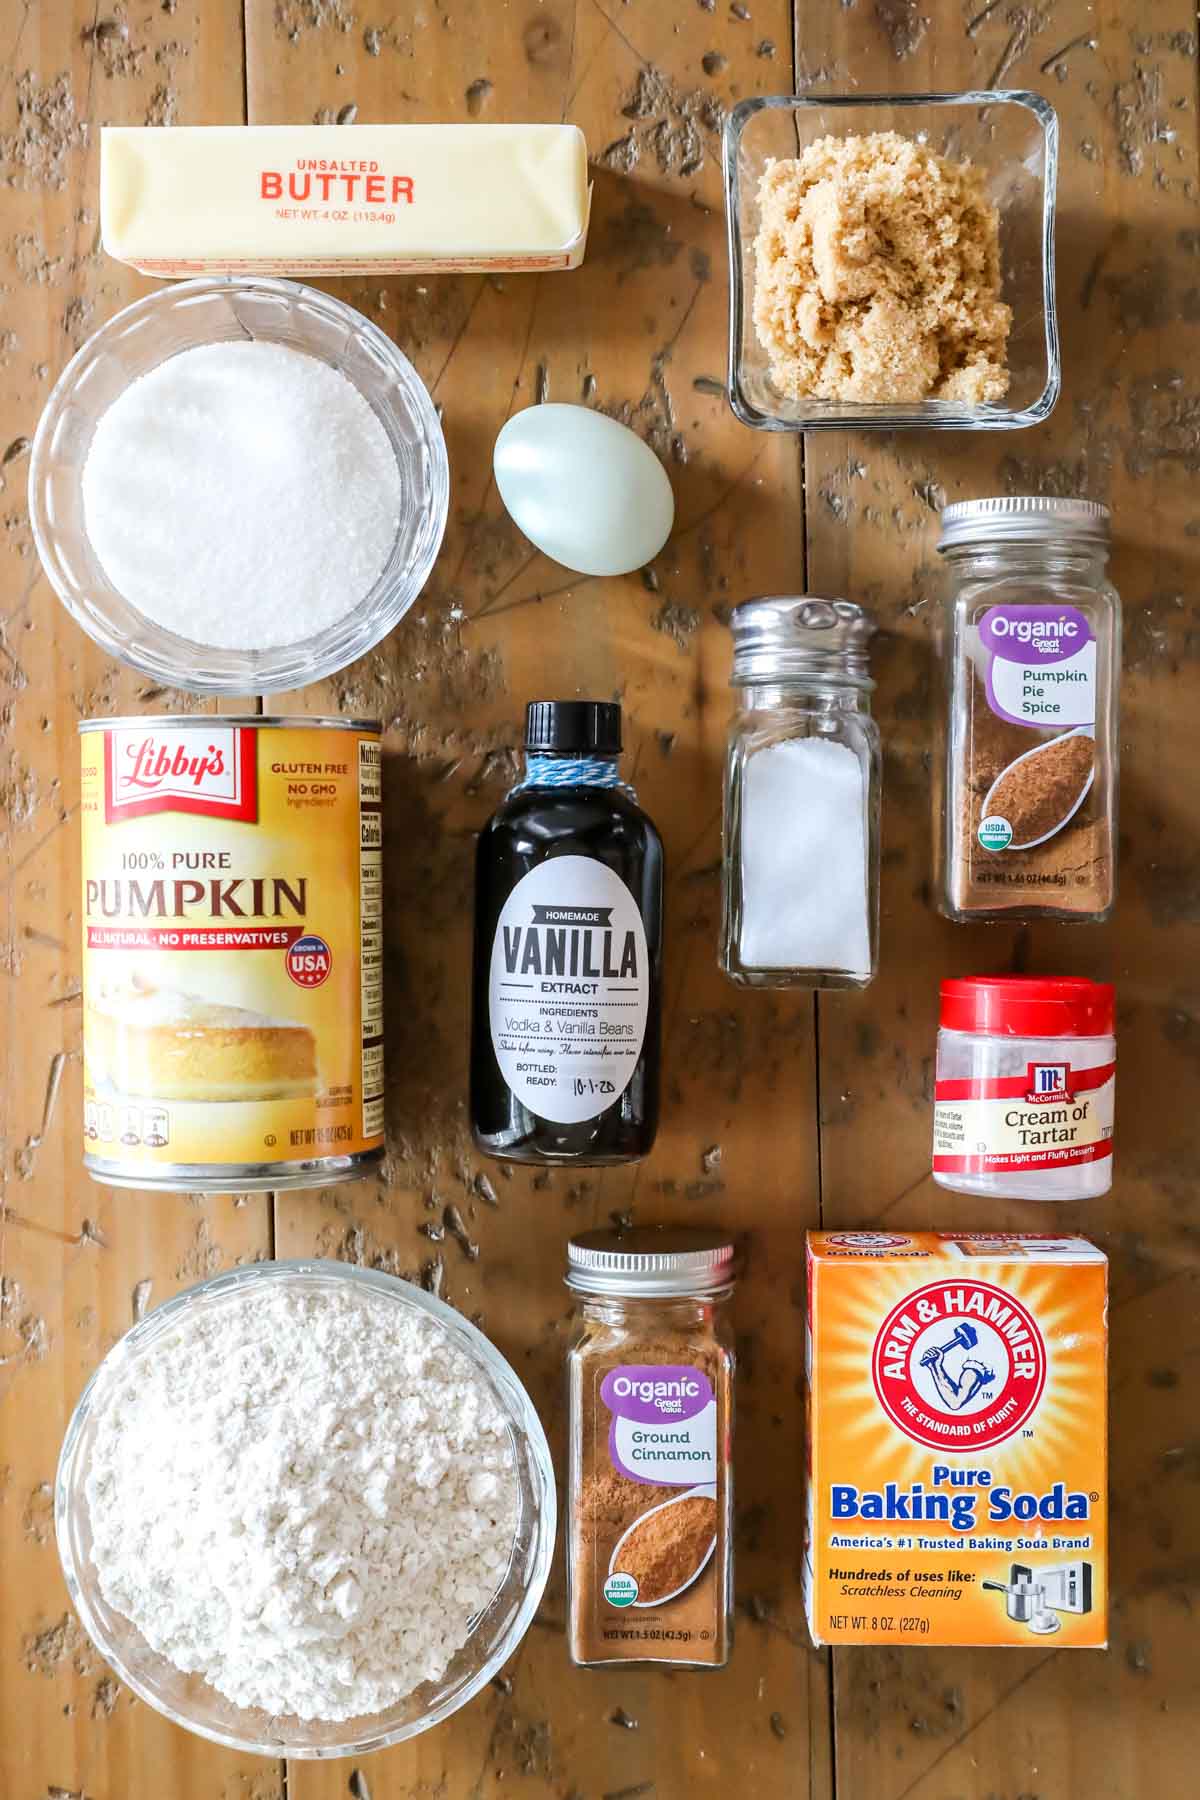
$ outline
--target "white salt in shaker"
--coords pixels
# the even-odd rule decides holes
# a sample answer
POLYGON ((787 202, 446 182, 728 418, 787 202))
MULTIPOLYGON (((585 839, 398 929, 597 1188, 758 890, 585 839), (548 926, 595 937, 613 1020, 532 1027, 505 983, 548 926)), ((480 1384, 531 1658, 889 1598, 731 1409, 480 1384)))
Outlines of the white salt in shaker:
POLYGON ((876 974, 878 933, 880 756, 878 730, 871 716, 867 648, 875 623, 858 604, 803 596, 749 599, 733 611, 734 659, 732 682, 740 694, 726 761, 721 966, 736 983, 762 987, 859 988, 876 974))

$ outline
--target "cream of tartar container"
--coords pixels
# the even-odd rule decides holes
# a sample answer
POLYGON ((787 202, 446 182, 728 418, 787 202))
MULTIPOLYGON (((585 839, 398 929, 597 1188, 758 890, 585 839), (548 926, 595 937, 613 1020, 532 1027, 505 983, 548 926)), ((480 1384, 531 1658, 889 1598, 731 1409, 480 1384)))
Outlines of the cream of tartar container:
POLYGON ((1097 1197, 1112 1185, 1115 1084, 1114 987, 1086 979, 985 976, 943 980, 935 1081, 933 1177, 940 1186, 981 1197, 1057 1201, 1097 1197))
POLYGON ((179 716, 82 721, 84 1164, 95 1179, 115 1185, 205 1192, 314 1186, 356 1177, 381 1158, 383 1145, 382 844, 380 725, 373 721, 179 716))

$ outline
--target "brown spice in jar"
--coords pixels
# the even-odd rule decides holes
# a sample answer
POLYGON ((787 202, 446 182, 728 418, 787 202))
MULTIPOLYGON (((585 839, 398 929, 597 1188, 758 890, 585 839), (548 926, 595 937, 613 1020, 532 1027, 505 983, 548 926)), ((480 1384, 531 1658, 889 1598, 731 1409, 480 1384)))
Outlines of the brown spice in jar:
POLYGON ((732 1353, 714 1337, 664 1333, 640 1339, 599 1329, 586 1335, 572 1353, 573 1414, 578 1419, 569 1525, 569 1641, 573 1659, 580 1664, 651 1661, 720 1666, 728 1659, 729 1503, 728 1449, 732 1399, 732 1353), (610 1451, 610 1415, 599 1394, 606 1373, 628 1365, 696 1368, 709 1378, 717 1405, 716 1499, 678 1487, 631 1480, 612 1465, 610 1451), (603 1587, 621 1538, 625 1539, 616 1572, 633 1575, 639 1583, 638 1605, 618 1611, 603 1598, 603 1587), (705 1567, 700 1567, 715 1536, 716 1546, 705 1567))
MULTIPOLYGON (((978 830, 990 792, 1006 769, 1033 746, 1031 729, 997 717, 989 705, 983 681, 974 672, 966 689, 968 714, 964 723, 963 750, 951 772, 950 896, 955 907, 964 912, 1024 911, 1042 906, 1060 913, 1093 914, 1108 904, 1112 890, 1112 849, 1109 829, 1098 799, 1096 782, 1063 829, 1027 849, 988 850, 979 843, 978 830)), ((1062 743, 1064 756, 1075 758, 1085 753, 1065 750, 1067 743, 1084 743, 1090 764, 1096 752, 1090 738, 1043 739, 1048 744, 1062 743)), ((989 812, 1009 818, 1014 827, 1014 841, 1020 844, 1015 821, 1000 808, 999 789, 990 799, 989 812)), ((1075 794, 1086 778, 1086 771, 1076 779, 1075 794)), ((1041 759, 1031 756, 1022 768, 1041 759)))
POLYGON ((1047 836, 1073 812, 1094 769, 1094 742, 1085 735, 1065 734, 1017 761, 1000 777, 988 801, 988 811, 1010 821, 1014 847, 1021 848, 1047 836))
POLYGON ((661 1600, 685 1587, 696 1576, 712 1548, 717 1526, 716 1499, 706 1495, 689 1495, 653 1510, 630 1529, 615 1559, 614 1571, 632 1576, 638 1582, 638 1597, 643 1603, 661 1600))

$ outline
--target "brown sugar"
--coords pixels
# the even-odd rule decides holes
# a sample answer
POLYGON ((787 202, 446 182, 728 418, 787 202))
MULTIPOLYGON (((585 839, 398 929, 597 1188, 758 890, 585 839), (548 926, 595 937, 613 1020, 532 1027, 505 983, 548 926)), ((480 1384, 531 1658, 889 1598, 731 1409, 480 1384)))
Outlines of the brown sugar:
POLYGON ((1088 736, 1071 733, 1058 737, 1010 766, 998 781, 987 804, 990 813, 1007 819, 1011 827, 1013 845, 1018 848, 1038 842, 1067 820, 1077 806, 1094 769, 1094 741, 1088 736))
POLYGON ((1012 310, 1000 300, 999 215, 985 194, 982 172, 969 163, 952 161, 894 132, 816 140, 798 158, 769 161, 760 182, 754 322, 777 384, 790 396, 898 404, 931 398, 973 405, 1001 400, 1008 390, 1007 345, 1012 310))
POLYGON ((638 1599, 643 1603, 659 1601, 685 1587, 694 1578, 710 1553, 717 1530, 717 1507, 714 1497, 694 1494, 652 1511, 630 1529, 617 1555, 613 1570, 633 1577, 638 1583, 638 1599))

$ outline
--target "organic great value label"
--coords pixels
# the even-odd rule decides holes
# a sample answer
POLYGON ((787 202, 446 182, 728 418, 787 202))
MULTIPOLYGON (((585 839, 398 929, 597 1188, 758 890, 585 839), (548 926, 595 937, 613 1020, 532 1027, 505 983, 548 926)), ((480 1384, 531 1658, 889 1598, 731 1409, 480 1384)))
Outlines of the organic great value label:
POLYGON ((1030 1062, 1022 1074, 986 1080, 946 1078, 935 1083, 933 1167, 935 1172, 976 1174, 1067 1167, 1098 1161, 1112 1155, 1115 1096, 1115 1062, 1079 1071, 1067 1061, 1030 1062))
POLYGON ((382 1142, 381 822, 378 737, 369 731, 322 726, 274 727, 199 718, 113 722, 85 730, 82 739, 84 1129, 88 1160, 134 1178, 178 1165, 283 1165, 361 1153, 382 1142))
POLYGON ((979 634, 986 658, 986 688, 989 707, 998 716, 1020 726, 1065 730, 1094 723, 1096 714, 1096 641, 1090 622, 1081 610, 1069 606, 1001 605, 987 609, 979 622, 979 634))
POLYGON ((514 885, 497 922, 490 965, 489 1012, 491 1037, 502 1076, 521 1103, 537 1116, 558 1123, 576 1123, 598 1116, 616 1103, 633 1078, 644 1045, 649 995, 649 954, 642 916, 631 891, 608 866, 586 856, 560 856, 541 863, 514 885))
POLYGON ((601 1382, 600 1397, 612 1416, 608 1450, 614 1467, 629 1478, 648 1485, 694 1486, 713 1483, 717 1476, 717 1412, 715 1394, 707 1374, 691 1365, 624 1365, 609 1371, 601 1382))

